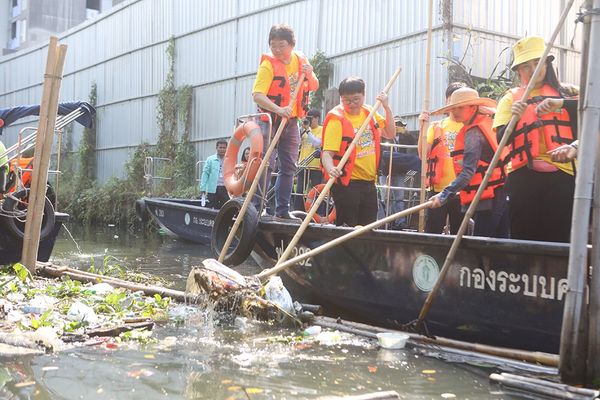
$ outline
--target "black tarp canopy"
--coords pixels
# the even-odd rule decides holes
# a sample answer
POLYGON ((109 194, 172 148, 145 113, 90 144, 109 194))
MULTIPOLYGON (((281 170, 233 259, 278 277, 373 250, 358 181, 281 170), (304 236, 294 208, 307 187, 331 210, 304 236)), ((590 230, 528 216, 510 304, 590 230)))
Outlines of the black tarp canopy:
MULTIPOLYGON (((66 115, 80 108, 81 108, 84 113, 75 120, 86 128, 90 128, 94 125, 95 117, 95 108, 86 102, 65 102, 58 105, 58 115, 66 115)), ((29 116, 39 115, 40 105, 27 105, 8 108, 0 108, 0 119, 4 122, 3 126, 0 126, 0 134, 2 136, 3 128, 10 125, 20 119, 29 116)))

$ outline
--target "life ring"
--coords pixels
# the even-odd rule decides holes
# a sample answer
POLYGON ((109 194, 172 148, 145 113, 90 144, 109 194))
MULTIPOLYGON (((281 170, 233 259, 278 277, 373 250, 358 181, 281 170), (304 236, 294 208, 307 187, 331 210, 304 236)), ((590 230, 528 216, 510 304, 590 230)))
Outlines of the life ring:
MULTIPOLYGON (((315 200, 320 194, 325 186, 322 182, 321 184, 315 185, 308 193, 306 197, 304 204, 305 211, 309 212, 315 200)), ((335 224, 336 214, 335 206, 332 206, 326 216, 322 216, 317 213, 314 213, 313 220, 318 223, 326 223, 335 224)))
POLYGON ((251 187, 252 182, 255 178, 262 160, 263 148, 263 139, 262 132, 258 124, 252 121, 247 121, 236 128, 234 133, 228 144, 223 164, 223 175, 225 187, 232 196, 240 196, 251 187), (250 152, 246 166, 242 174, 236 174, 236 166, 241 145, 247 137, 250 141, 250 152))
MULTIPOLYGON (((222 262, 227 265, 238 265, 245 261, 253 250, 258 230, 258 224, 259 216, 254 206, 250 204, 247 210, 226 255, 222 262)), ((211 248, 214 254, 218 256, 222 249, 240 211, 243 205, 244 199, 240 197, 236 197, 227 201, 219 210, 215 218, 214 224, 211 234, 211 248)))
MULTIPOLYGON (((27 211, 28 204, 29 188, 25 188, 17 191, 6 197, 2 205, 2 210, 5 214, 0 219, 0 223, 7 228, 9 232, 19 239, 23 239, 25 231, 25 218, 24 213, 27 211), (23 214, 22 217, 18 214, 23 214)), ((51 234, 55 226, 55 211, 47 192, 44 206, 42 223, 40 230, 40 240, 43 240, 51 234)))

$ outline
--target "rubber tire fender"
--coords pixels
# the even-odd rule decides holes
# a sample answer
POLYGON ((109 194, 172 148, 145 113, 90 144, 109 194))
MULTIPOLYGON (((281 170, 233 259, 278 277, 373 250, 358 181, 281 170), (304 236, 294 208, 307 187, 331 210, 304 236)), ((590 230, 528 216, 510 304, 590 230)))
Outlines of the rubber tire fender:
MULTIPOLYGON (((55 226, 55 212, 51 201, 47 196, 45 197, 44 212, 40 233, 40 241, 43 240, 51 234, 55 226)), ((17 200, 28 198, 29 192, 29 187, 15 192, 12 196, 5 198, 2 207, 3 211, 10 213, 21 210, 24 210, 22 203, 17 200), (14 195, 17 199, 13 198, 14 195)), ((25 222, 9 216, 2 216, 0 220, 3 226, 14 236, 19 239, 23 239, 25 228, 25 222)))
POLYGON ((139 221, 144 222, 144 223, 148 221, 149 217, 147 206, 145 202, 144 198, 135 201, 135 207, 136 217, 137 217, 139 221))
MULTIPOLYGON (((245 214, 242 222, 230 247, 229 251, 222 262, 226 265, 239 265, 247 259, 254 247, 258 230, 258 223, 259 217, 256 209, 251 203, 245 214)), ((211 234, 211 248, 217 259, 224 245, 228 235, 243 204, 245 198, 239 197, 235 197, 226 202, 220 209, 216 216, 211 234)))

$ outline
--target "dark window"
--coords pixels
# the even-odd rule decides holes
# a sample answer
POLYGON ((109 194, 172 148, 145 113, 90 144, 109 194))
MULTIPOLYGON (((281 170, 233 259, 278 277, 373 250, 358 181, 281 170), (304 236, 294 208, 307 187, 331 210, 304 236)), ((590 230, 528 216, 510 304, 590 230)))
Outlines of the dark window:
POLYGON ((100 0, 86 0, 86 8, 95 10, 100 11, 100 0))
POLYGON ((12 0, 12 6, 13 8, 18 6, 18 0, 12 0))
POLYGON ((17 36, 17 23, 15 22, 14 21, 11 25, 11 39, 15 39, 17 36))

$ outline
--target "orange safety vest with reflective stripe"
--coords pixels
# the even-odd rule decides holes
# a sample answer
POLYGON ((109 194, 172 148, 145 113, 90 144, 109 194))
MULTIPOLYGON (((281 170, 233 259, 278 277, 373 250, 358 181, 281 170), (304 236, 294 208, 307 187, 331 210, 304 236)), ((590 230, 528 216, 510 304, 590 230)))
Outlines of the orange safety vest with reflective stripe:
MULTIPOLYGON (((478 114, 475 118, 472 123, 463 126, 456 138, 454 151, 451 154, 456 175, 458 176, 463 169, 464 145, 466 132, 473 127, 478 127, 483 134, 492 150, 495 153, 498 147, 496 136, 492 129, 492 120, 488 115, 478 114)), ((477 163, 476 169, 468 185, 460 191, 460 200, 462 205, 467 205, 471 203, 486 173, 489 163, 480 159, 477 163)), ((486 187, 481 196, 481 200, 494 198, 494 190, 504 185, 506 175, 504 161, 508 152, 504 149, 497 166, 494 169, 486 187)))
MULTIPOLYGON (((563 108, 557 112, 550 112, 538 118, 535 111, 536 105, 547 98, 563 98, 558 91, 546 84, 541 89, 540 95, 526 99, 527 106, 522 116, 518 122, 509 144, 511 164, 513 171, 525 165, 531 166, 532 162, 539 154, 540 133, 544 139, 548 152, 564 144, 568 144, 576 139, 576 134, 573 130, 567 110, 563 108)), ((525 91, 525 87, 510 89, 514 102, 521 100, 525 91)))
MULTIPOLYGON (((12 160, 10 163, 10 173, 16 175, 18 172, 18 167, 22 170, 21 174, 21 182, 24 187, 29 187, 32 179, 31 171, 25 171, 33 169, 33 162, 34 158, 32 156, 31 158, 21 157, 17 164, 17 159, 12 160)), ((16 185, 15 187, 16 178, 11 176, 9 183, 11 186, 8 191, 12 192, 16 190, 16 185)))
POLYGON ((430 150, 427 156, 427 166, 426 177, 428 180, 428 186, 433 189, 433 187, 441 182, 444 171, 445 159, 450 158, 450 152, 446 144, 445 134, 441 126, 438 122, 433 123, 434 137, 430 150))
MULTIPOLYGON (((264 60, 268 60, 272 66, 274 75, 268 91, 266 95, 273 103, 281 107, 289 106, 291 98, 291 89, 287 72, 284 63, 277 59, 270 53, 266 53, 261 56, 260 65, 264 60)), ((296 98, 296 112, 298 118, 304 118, 308 109, 308 81, 305 77, 303 82, 298 84, 297 89, 299 92, 296 98)), ((306 57, 302 54, 298 52, 294 52, 298 58, 298 79, 302 73, 302 66, 309 63, 306 57)), ((274 122, 280 117, 269 111, 263 110, 259 108, 259 112, 269 112, 274 122)))
MULTIPOLYGON (((344 109, 342 105, 338 105, 331 110, 327 115, 323 125, 322 143, 325 143, 325 139, 328 123, 333 119, 340 121, 342 128, 342 137, 339 151, 333 157, 333 163, 336 167, 342 158, 348 147, 355 137, 355 133, 353 125, 344 115, 344 109)), ((342 175, 336 182, 346 186, 350 183, 356 156, 356 147, 355 145, 342 171, 342 175)), ((380 148, 381 134, 373 116, 369 122, 370 129, 373 135, 373 144, 375 149, 376 159, 376 169, 378 168, 380 159, 380 148)), ((326 181, 330 177, 321 162, 321 167, 326 181)), ((369 108, 363 105, 362 109, 368 114, 372 111, 369 108)))

